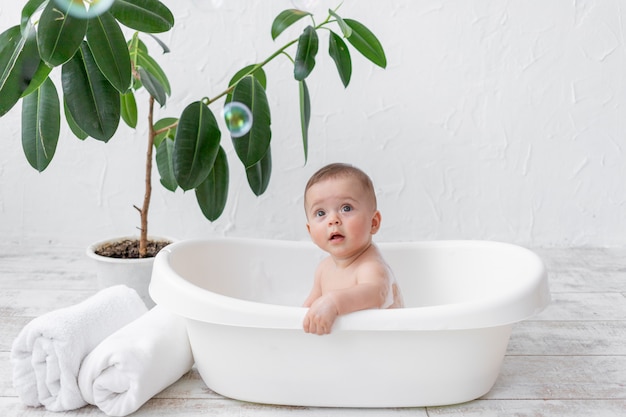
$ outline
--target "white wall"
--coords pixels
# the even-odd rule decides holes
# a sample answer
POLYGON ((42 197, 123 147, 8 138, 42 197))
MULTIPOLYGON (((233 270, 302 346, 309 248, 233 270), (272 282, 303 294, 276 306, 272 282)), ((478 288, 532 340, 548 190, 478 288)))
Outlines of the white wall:
MULTIPOLYGON (((192 193, 168 193, 156 181, 151 218, 151 233, 186 238, 216 235, 306 239, 301 190, 312 171, 332 161, 348 161, 366 170, 375 181, 384 222, 378 240, 491 239, 536 246, 626 245, 626 164, 625 158, 626 82, 625 17, 624 3, 616 0, 565 1, 435 0, 408 1, 345 0, 339 14, 359 20, 376 32, 387 52, 388 68, 383 71, 353 53, 353 80, 345 91, 327 54, 327 39, 323 32, 317 67, 308 82, 312 97, 311 146, 308 164, 303 166, 297 102, 297 86, 287 59, 281 58, 267 66, 269 99, 272 111, 274 172, 267 194, 259 198, 253 197, 228 139, 226 143, 231 163, 231 192, 224 216, 212 224, 203 219, 192 193)), ((81 143, 64 130, 53 162, 42 175, 30 168, 21 152, 19 105, 0 121, 0 235, 16 242, 48 242, 80 245, 115 235, 134 233, 139 221, 132 204, 141 204, 145 129, 122 128, 107 146, 91 139, 81 143)), ((221 92, 235 70, 264 58, 298 33, 291 31, 272 42, 269 31, 272 20, 282 9, 293 7, 292 1, 197 0, 165 0, 178 19, 174 31, 162 37, 173 51, 159 60, 169 75, 175 93, 159 116, 178 116, 186 103, 221 92)), ((3 2, 0 8, 0 31, 18 22, 21 2, 3 2)), ((318 2, 314 9, 322 12, 339 2, 318 2)))

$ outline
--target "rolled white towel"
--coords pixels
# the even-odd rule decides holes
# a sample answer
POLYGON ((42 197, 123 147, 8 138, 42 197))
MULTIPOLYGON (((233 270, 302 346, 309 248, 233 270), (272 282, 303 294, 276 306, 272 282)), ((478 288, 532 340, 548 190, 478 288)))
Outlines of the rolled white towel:
POLYGON ((29 406, 44 406, 51 411, 62 411, 71 410, 87 405, 81 395, 77 379, 82 360, 105 338, 123 326, 145 313, 147 308, 135 290, 121 285, 104 289, 78 304, 44 314, 30 321, 21 331, 13 343, 10 356, 13 367, 13 384, 23 403, 29 406))
POLYGON ((83 396, 86 401, 97 406, 109 416, 125 416, 137 410, 151 398, 170 385, 191 369, 194 363, 184 320, 157 305, 147 313, 108 337, 97 346, 84 360, 79 373, 79 386, 83 396))

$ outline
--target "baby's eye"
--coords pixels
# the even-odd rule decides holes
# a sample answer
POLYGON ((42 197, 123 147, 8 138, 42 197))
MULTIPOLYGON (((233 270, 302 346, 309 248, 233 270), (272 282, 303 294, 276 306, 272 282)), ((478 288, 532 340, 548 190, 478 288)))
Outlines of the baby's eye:
POLYGON ((315 212, 315 216, 318 217, 322 217, 326 214, 324 210, 318 210, 315 212))
POLYGON ((341 211, 344 212, 350 212, 352 209, 353 208, 349 205, 344 205, 343 207, 342 205, 341 211))

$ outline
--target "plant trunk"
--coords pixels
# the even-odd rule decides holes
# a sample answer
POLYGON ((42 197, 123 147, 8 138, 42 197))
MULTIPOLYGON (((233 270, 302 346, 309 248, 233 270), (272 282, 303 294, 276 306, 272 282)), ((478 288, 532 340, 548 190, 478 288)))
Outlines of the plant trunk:
POLYGON ((150 96, 149 104, 148 123, 148 146, 146 154, 145 188, 144 198, 142 208, 139 210, 141 219, 139 256, 142 258, 146 257, 147 253, 148 231, 148 215, 152 189, 151 182, 153 151, 155 134, 153 120, 154 102, 154 98, 150 96))

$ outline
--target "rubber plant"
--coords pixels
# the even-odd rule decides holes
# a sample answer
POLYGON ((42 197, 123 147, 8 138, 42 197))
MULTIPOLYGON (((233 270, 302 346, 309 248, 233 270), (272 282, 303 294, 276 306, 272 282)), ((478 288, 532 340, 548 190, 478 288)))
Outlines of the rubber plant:
POLYGON ((309 22, 298 37, 287 42, 261 62, 254 63, 236 72, 224 90, 211 98, 205 97, 187 105, 179 117, 165 117, 155 122, 155 102, 163 108, 171 91, 170 81, 141 38, 147 36, 165 52, 169 49, 154 34, 166 32, 174 28, 175 20, 170 10, 158 0, 28 0, 22 10, 20 24, 12 27, 0 34, 0 118, 22 100, 21 126, 23 150, 28 163, 39 172, 44 171, 53 158, 58 143, 62 113, 73 134, 82 141, 88 138, 107 142, 114 136, 121 120, 134 129, 138 123, 136 93, 143 88, 148 94, 148 136, 145 166, 145 193, 142 206, 137 208, 141 217, 140 256, 147 256, 148 217, 152 186, 152 163, 156 160, 161 184, 169 190, 194 190, 199 207, 208 220, 215 221, 224 211, 229 188, 229 164, 221 142, 223 138, 211 106, 222 100, 224 106, 238 105, 240 111, 226 121, 236 154, 243 166, 251 191, 258 196, 267 189, 272 169, 271 150, 271 116, 265 90, 267 78, 263 67, 280 55, 292 61, 299 92, 300 120, 305 164, 308 156, 308 134, 311 106, 306 80, 315 67, 320 42, 318 32, 324 28, 328 35, 328 53, 335 62, 341 82, 347 88, 352 74, 351 54, 344 39, 369 61, 382 68, 386 67, 385 53, 378 39, 366 26, 355 20, 340 17, 336 10, 329 10, 328 16, 318 24, 311 13, 294 9, 284 10, 274 19, 270 33, 274 40, 295 23, 309 22), (60 68, 62 99, 50 75, 55 68, 60 68), (240 117, 252 119, 250 131, 234 133, 243 121, 240 117), (122 25, 135 31, 129 39, 125 38, 122 25))

